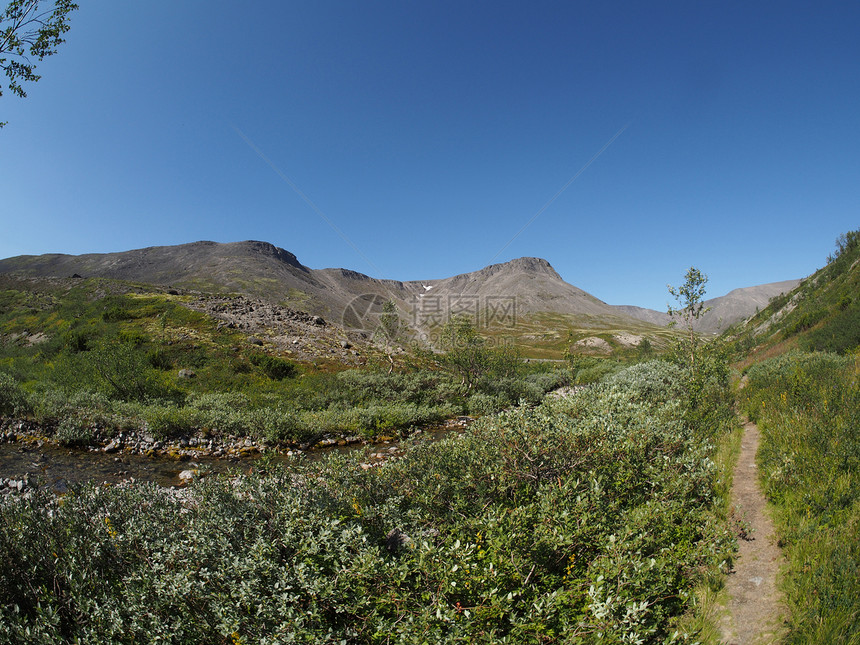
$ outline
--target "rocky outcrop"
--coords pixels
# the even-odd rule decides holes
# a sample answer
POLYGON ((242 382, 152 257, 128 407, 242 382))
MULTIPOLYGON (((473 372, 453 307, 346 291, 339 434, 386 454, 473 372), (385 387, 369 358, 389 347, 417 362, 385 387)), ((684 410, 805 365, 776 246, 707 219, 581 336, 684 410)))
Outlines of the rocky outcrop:
POLYGON ((268 348, 300 361, 314 361, 324 358, 337 360, 347 365, 363 365, 369 357, 378 355, 378 350, 359 334, 350 334, 337 326, 328 324, 323 317, 269 302, 263 299, 240 296, 201 296, 184 304, 191 309, 205 313, 219 321, 217 329, 235 329, 247 335, 247 342, 262 348, 268 348))

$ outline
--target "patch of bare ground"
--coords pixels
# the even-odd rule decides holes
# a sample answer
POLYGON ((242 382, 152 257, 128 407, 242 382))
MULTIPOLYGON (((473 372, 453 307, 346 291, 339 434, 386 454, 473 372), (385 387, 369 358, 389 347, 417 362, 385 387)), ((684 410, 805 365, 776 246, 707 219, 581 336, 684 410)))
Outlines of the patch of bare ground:
POLYGON ((615 340, 624 347, 636 347, 640 345, 643 339, 643 337, 639 335, 628 333, 619 333, 614 336, 615 340))
POLYGON ((778 642, 783 632, 784 606, 776 582, 782 559, 782 554, 776 543, 774 526, 768 514, 766 501, 759 484, 756 457, 759 441, 759 430, 755 424, 747 423, 744 428, 741 450, 734 472, 732 495, 732 510, 739 523, 739 554, 733 570, 728 577, 726 587, 728 598, 727 612, 720 624, 723 641, 729 645, 761 645, 778 642))
POLYGON ((612 349, 611 345, 604 339, 597 337, 589 337, 575 342, 574 347, 581 349, 604 353, 610 353, 612 349))

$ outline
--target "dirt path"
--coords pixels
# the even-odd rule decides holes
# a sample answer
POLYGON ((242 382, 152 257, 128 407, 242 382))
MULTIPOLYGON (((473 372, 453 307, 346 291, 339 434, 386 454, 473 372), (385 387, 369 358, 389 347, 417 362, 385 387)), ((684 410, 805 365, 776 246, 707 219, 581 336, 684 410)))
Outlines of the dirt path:
POLYGON ((773 524, 766 512, 766 502, 758 482, 758 471, 755 459, 759 443, 759 430, 755 424, 747 423, 744 428, 744 433, 740 455, 735 468, 731 501, 738 518, 745 521, 748 533, 739 539, 739 556, 727 581, 728 601, 727 614, 721 622, 722 636, 725 643, 739 645, 772 643, 778 641, 782 620, 783 611, 780 594, 776 587, 776 578, 783 554, 777 546, 773 524))

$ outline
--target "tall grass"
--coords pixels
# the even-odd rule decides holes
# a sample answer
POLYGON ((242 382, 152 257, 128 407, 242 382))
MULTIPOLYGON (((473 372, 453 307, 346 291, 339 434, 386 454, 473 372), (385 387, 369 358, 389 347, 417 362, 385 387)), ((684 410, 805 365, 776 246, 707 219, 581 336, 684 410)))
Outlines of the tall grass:
POLYGON ((860 361, 857 356, 840 356, 829 354, 790 353, 752 367, 748 372, 748 385, 741 393, 743 405, 751 418, 757 421, 762 432, 762 441, 758 457, 766 494, 777 506, 778 531, 790 563, 783 581, 791 614, 788 643, 860 643, 860 377, 860 361))

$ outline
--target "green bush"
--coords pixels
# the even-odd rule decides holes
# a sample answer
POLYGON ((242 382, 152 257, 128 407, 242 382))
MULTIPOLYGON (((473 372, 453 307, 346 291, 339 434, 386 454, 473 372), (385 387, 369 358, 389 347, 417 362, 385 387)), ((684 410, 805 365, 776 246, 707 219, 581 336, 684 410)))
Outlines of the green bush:
POLYGON ((841 353, 845 353, 860 347, 860 302, 852 302, 850 298, 840 301, 839 310, 823 328, 813 330, 803 341, 804 347, 811 351, 821 351, 841 353))
POLYGON ((173 365, 166 351, 161 348, 153 348, 146 353, 146 361, 149 366, 155 369, 164 371, 172 369, 173 365))
POLYGON ((122 305, 118 304, 113 304, 104 309, 101 315, 102 320, 106 322, 116 322, 130 320, 135 317, 129 309, 122 305))
POLYGON ((570 359, 571 364, 572 382, 578 385, 586 385, 597 382, 609 375, 623 368, 618 362, 607 359, 592 357, 575 356, 570 359))
POLYGON ((84 446, 91 443, 93 439, 93 431, 85 422, 74 416, 63 418, 59 424, 54 435, 54 439, 61 445, 66 446, 84 446))
POLYGON ((467 406, 469 414, 479 416, 495 413, 500 409, 499 402, 495 397, 482 393, 478 392, 471 395, 467 401, 467 406))
POLYGON ((294 376, 297 370, 295 364, 285 359, 264 354, 252 354, 250 360, 253 365, 257 366, 270 378, 274 380, 281 380, 294 376))
POLYGON ((28 413, 31 408, 26 395, 24 391, 13 377, 0 370, 0 415, 9 416, 21 416, 28 413))
POLYGON ((79 329, 73 329, 66 333, 64 339, 64 346, 67 351, 74 353, 87 351, 90 347, 91 338, 91 334, 88 330, 77 328, 79 329))
POLYGON ((309 438, 309 432, 301 426, 298 416, 292 411, 276 408, 265 407, 255 410, 252 414, 256 435, 271 443, 276 444, 294 441, 302 441, 309 438))
POLYGON ((811 328, 820 321, 827 317, 828 313, 827 308, 816 308, 818 309, 808 310, 798 314, 792 320, 785 328, 785 334, 790 335, 798 334, 797 333, 811 328))
POLYGON ((50 379, 61 388, 71 392, 84 390, 101 392, 111 398, 126 401, 144 401, 154 399, 177 399, 182 394, 161 374, 152 367, 143 348, 114 339, 105 339, 88 351, 71 354, 60 354, 51 365, 50 379))
MULTIPOLYGON (((252 475, 204 478, 180 492, 138 484, 108 487, 87 486, 60 500, 43 490, 0 499, 0 642, 205 642, 209 643, 342 642, 595 642, 668 642, 674 638, 696 640, 679 626, 678 618, 694 606, 693 586, 708 572, 730 565, 734 540, 714 508, 714 468, 708 446, 672 395, 683 390, 684 373, 662 362, 572 396, 478 420, 466 433, 452 435, 437 443, 416 443, 403 458, 366 471, 358 454, 299 461, 289 470, 269 464, 252 475)), ((417 405, 393 413, 399 420, 423 413, 417 405)), ((223 407, 224 401, 209 401, 208 410, 223 407)))
POLYGON ((147 428, 151 435, 158 440, 164 439, 190 433, 202 425, 203 421, 200 412, 191 406, 180 406, 166 402, 165 404, 151 404, 144 407, 141 412, 147 428))
POLYGON ((247 396, 241 393, 223 393, 211 393, 195 394, 188 397, 187 404, 194 412, 194 417, 201 426, 211 429, 216 429, 222 432, 234 434, 253 434, 254 427, 252 418, 249 412, 251 408, 250 402, 247 396))

